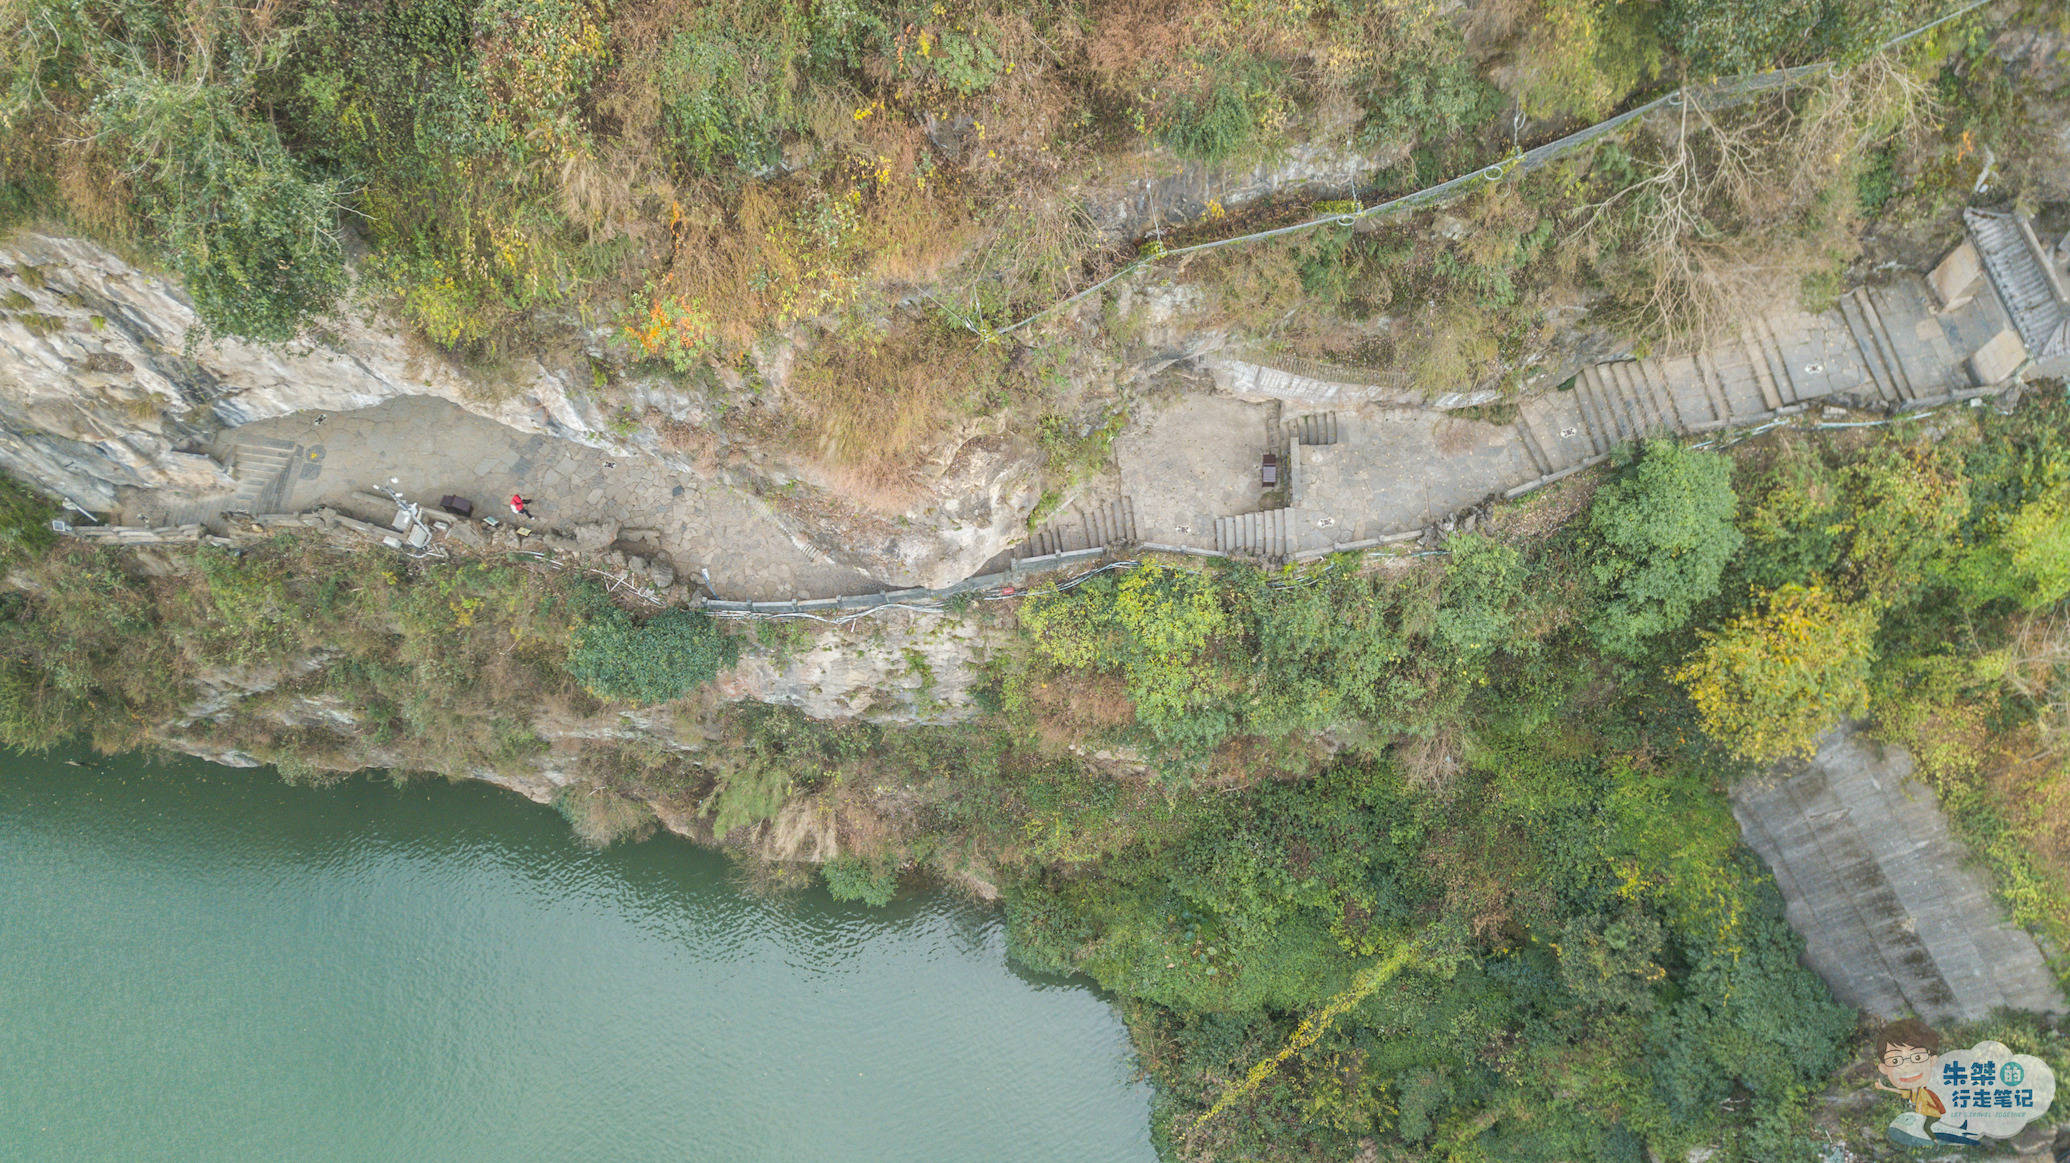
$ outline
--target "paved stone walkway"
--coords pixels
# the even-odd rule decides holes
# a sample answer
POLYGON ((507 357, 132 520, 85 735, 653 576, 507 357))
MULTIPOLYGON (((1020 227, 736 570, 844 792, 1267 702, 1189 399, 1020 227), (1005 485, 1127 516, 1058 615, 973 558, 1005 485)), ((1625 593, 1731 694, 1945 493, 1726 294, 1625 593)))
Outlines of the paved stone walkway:
POLYGON ((1620 361, 1590 366, 1558 390, 1522 400, 1515 422, 1496 424, 1427 408, 1387 407, 1330 395, 1333 440, 1286 439, 1282 433, 1313 421, 1292 411, 1309 398, 1253 404, 1220 397, 1183 397, 1115 446, 1123 501, 1132 501, 1142 541, 1280 560, 1410 533, 1487 499, 1601 460, 1620 444, 1652 435, 1687 434, 1753 426, 1780 415, 1828 405, 1882 409, 1922 406, 1982 385, 1971 357, 2012 326, 1995 294, 1978 294, 1943 311, 1922 277, 1909 275, 1876 287, 1856 289, 1825 314, 1782 309, 1752 321, 1742 335, 1693 355, 1620 361), (1284 492, 1274 495, 1261 488, 1261 459, 1269 451, 1279 456, 1284 492))
MULTIPOLYGON (((1496 423, 1425 407, 1389 406, 1340 391, 1313 401, 1298 391, 1257 403, 1214 394, 1181 396, 1115 441, 1116 475, 996 561, 1135 542, 1282 561, 1409 535, 1483 501, 1598 462, 1623 443, 1648 436, 1748 427, 1778 416, 1829 405, 1892 410, 1931 404, 2006 374, 1987 355, 2017 338, 1997 293, 1956 294, 1944 309, 1924 277, 1910 275, 1852 292, 1822 315, 1784 309, 1753 320, 1738 337, 1693 355, 1594 364, 1559 389, 1520 401, 1513 422, 1496 423), (1268 488, 1260 464, 1266 453, 1278 457, 1278 484, 1268 488)), ((304 412, 232 429, 216 450, 240 482, 235 494, 199 498, 146 493, 132 501, 123 519, 155 526, 208 520, 221 510, 300 511, 387 484, 424 503, 455 493, 496 514, 513 490, 535 499, 538 522, 563 528, 599 520, 656 530, 680 577, 708 571, 712 591, 724 599, 810 599, 881 591, 883 584, 793 543, 760 502, 724 486, 640 459, 618 459, 580 444, 516 431, 431 397, 407 397, 323 420, 304 412)))
POLYGON ((653 461, 615 456, 582 444, 519 432, 432 397, 402 397, 368 409, 324 415, 297 413, 228 430, 215 450, 241 482, 238 493, 185 499, 147 493, 132 500, 123 520, 156 525, 203 519, 226 507, 293 513, 346 502, 356 493, 388 485, 426 506, 451 493, 473 501, 477 515, 508 517, 507 498, 516 491, 533 501, 534 524, 553 529, 599 520, 657 530, 679 576, 695 579, 705 569, 718 597, 756 600, 866 592, 884 588, 863 574, 831 564, 794 544, 757 500, 710 481, 673 472, 653 461))

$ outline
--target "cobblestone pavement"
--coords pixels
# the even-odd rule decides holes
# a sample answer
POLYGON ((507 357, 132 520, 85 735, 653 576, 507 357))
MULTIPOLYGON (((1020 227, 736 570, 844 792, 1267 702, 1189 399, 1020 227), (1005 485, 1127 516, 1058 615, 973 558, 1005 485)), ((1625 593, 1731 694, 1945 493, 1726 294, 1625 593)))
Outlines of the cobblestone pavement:
MULTIPOLYGON (((404 397, 368 409, 323 415, 300 412, 224 432, 217 453, 229 461, 237 448, 278 447, 289 454, 285 474, 263 497, 267 511, 297 512, 346 501, 353 493, 389 485, 414 501, 434 505, 446 493, 468 498, 480 514, 508 517, 507 498, 516 491, 532 501, 533 524, 551 529, 604 520, 657 531, 679 574, 692 578, 708 570, 712 590, 720 597, 759 600, 875 591, 883 586, 857 571, 834 565, 794 544, 757 499, 713 482, 670 470, 648 459, 621 457, 566 440, 519 432, 432 397, 404 397)), ((135 520, 181 518, 176 508, 162 505, 153 513, 155 498, 139 505, 135 520)), ((200 513, 227 501, 223 497, 192 500, 185 508, 200 513)))

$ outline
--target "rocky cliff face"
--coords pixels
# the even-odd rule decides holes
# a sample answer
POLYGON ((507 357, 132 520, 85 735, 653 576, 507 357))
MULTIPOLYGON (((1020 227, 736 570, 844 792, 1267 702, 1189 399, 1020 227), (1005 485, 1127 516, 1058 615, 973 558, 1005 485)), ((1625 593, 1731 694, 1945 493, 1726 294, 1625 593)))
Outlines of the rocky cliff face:
MULTIPOLYGON (((0 468, 98 512, 115 509, 124 488, 203 494, 228 488, 232 482, 207 451, 222 430, 296 412, 346 412, 404 396, 434 396, 517 430, 652 458, 675 470, 756 494, 777 490, 804 475, 762 449, 717 459, 709 451, 727 443, 714 422, 718 409, 699 392, 656 377, 615 384, 607 401, 584 391, 587 375, 524 356, 490 382, 427 348, 395 321, 361 307, 348 307, 317 337, 275 347, 206 336, 181 290, 103 247, 75 238, 23 232, 0 242, 0 468), (637 422, 657 418, 700 437, 701 454, 637 422)), ((968 575, 1019 537, 1036 498, 1033 455, 982 430, 953 442, 923 474, 930 487, 908 512, 875 519, 779 508, 775 516, 799 547, 895 585, 943 585, 968 575)))
POLYGON ((421 351, 397 328, 347 310, 328 346, 306 341, 271 347, 203 335, 190 304, 176 287, 97 245, 73 238, 21 232, 0 245, 0 426, 7 434, 0 467, 60 490, 87 507, 112 508, 117 487, 193 487, 226 482, 200 451, 219 430, 301 410, 346 411, 404 395, 439 396, 518 429, 596 443, 604 418, 569 394, 561 380, 533 361, 517 368, 515 389, 495 393, 450 365, 421 351))
MULTIPOLYGON (((791 650, 749 654, 714 684, 711 705, 750 701, 793 707, 816 719, 856 718, 886 725, 948 724, 975 714, 975 693, 996 629, 974 619, 899 612, 814 634, 791 650)), ((263 762, 236 743, 245 734, 314 731, 339 742, 342 751, 321 761, 324 768, 412 769, 422 766, 403 750, 369 743, 353 711, 311 683, 330 660, 315 655, 284 666, 227 668, 196 676, 193 701, 178 722, 166 724, 155 734, 159 744, 228 766, 255 766, 263 762)), ((541 803, 554 803, 565 787, 583 781, 583 756, 590 748, 631 744, 682 755, 694 762, 718 737, 704 716, 671 704, 583 716, 536 707, 527 718, 546 748, 519 765, 449 773, 491 783, 541 803)), ((838 856, 837 824, 801 797, 753 832, 726 838, 747 845, 767 860, 818 862, 838 856)), ((699 842, 715 842, 708 820, 667 802, 649 803, 663 827, 699 842)))

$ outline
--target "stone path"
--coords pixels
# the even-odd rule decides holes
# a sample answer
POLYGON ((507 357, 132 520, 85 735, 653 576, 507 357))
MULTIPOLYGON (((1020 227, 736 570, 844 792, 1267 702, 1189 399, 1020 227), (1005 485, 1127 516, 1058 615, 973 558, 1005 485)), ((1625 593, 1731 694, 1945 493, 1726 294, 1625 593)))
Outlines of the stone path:
POLYGON ((1786 918, 1806 938, 1805 962, 1828 982, 1838 999, 1884 1019, 1914 1012, 1930 1022, 1974 1021, 2003 1006, 2032 1011, 2063 1011, 2063 996, 2033 937, 2006 922, 1939 811, 1933 793, 1913 777, 1913 759, 1900 747, 1879 747, 1842 727, 1826 737, 1806 771, 1747 781, 1732 789, 1733 809, 1747 842, 1770 867, 1786 900, 1786 918))
MULTIPOLYGON (((1752 320, 1738 337, 1694 354, 1591 365, 1557 390, 1517 402, 1513 421, 1499 423, 1431 408, 1382 404, 1379 387, 1342 392, 1335 368, 1276 373, 1243 363, 1251 388, 1281 386, 1260 403, 1219 395, 1182 395, 1114 442, 1115 479, 1084 497, 984 569, 1035 556, 1140 544, 1283 561, 1408 537, 1493 497, 1512 495, 1606 459, 1617 446, 1642 437, 1748 427, 1818 406, 1896 410, 1930 405, 2004 379, 2027 351, 1985 268, 2005 255, 1965 243, 1927 279, 1913 274, 1851 292, 1822 315, 1782 309, 1752 320), (1279 482, 1268 488, 1259 471, 1265 454, 1278 457, 1279 482)), ((638 458, 619 460, 577 443, 521 433, 431 397, 407 397, 325 420, 304 412, 232 429, 216 451, 239 482, 235 495, 138 494, 124 519, 155 526, 209 521, 224 508, 291 511, 339 501, 389 482, 423 503, 453 492, 496 514, 512 490, 536 499, 539 521, 563 528, 600 519, 655 530, 680 576, 706 570, 718 597, 769 601, 879 592, 881 583, 795 544, 758 500, 638 458)), ((2051 292, 2068 277, 2051 269, 2043 286, 2051 292)))
POLYGON ((519 432, 432 397, 402 397, 368 409, 324 415, 297 413, 228 430, 217 450, 240 483, 236 494, 186 498, 144 493, 129 501, 123 520, 156 525, 207 520, 223 509, 292 512, 348 503, 355 493, 389 485, 428 507, 448 493, 472 500, 477 514, 508 517, 507 497, 518 491, 533 501, 534 524, 555 529, 600 519, 656 531, 679 576, 695 578, 706 569, 712 590, 721 597, 762 600, 808 595, 870 592, 884 587, 863 574, 831 564, 796 545, 757 501, 719 484, 674 472, 649 460, 619 457, 578 443, 519 432))
POLYGON ((1943 309, 1923 277, 1908 275, 1881 286, 1856 289, 1822 315, 1784 309, 1756 319, 1736 338, 1692 355, 1609 362, 1588 367, 1560 389, 1520 401, 1515 421, 1503 425, 1428 409, 1359 405, 1342 393, 1326 396, 1336 409, 1311 420, 1280 411, 1311 400, 1296 392, 1284 402, 1248 403, 1221 397, 1183 398, 1116 445, 1121 499, 1132 500, 1142 541, 1284 561, 1407 535, 1484 501, 1601 461, 1621 444, 1649 436, 1744 428, 1813 407, 1840 406, 1888 411, 1929 405, 1995 381, 2005 371, 1982 354, 2011 335, 2012 325, 1996 294, 1974 294, 1943 309), (1261 459, 1268 452, 1280 455, 1286 489, 1277 495, 1260 488, 1261 459), (1331 440, 1286 440, 1283 426, 1329 424, 1331 440))

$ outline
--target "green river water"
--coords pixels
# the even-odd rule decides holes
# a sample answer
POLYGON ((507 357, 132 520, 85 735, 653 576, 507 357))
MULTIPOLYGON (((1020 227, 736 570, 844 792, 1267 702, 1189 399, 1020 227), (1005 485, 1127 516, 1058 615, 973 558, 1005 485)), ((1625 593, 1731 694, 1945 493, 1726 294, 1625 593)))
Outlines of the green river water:
POLYGON ((837 903, 819 890, 774 902, 741 894, 724 859, 668 836, 597 853, 581 847, 555 813, 485 785, 350 783, 329 790, 286 787, 270 772, 88 758, 86 767, 0 754, 0 1159, 288 1159, 1111 1160, 1150 1159, 1147 1086, 1134 1080, 1122 1024, 1092 991, 1009 968, 997 916, 935 893, 876 910, 837 903))

